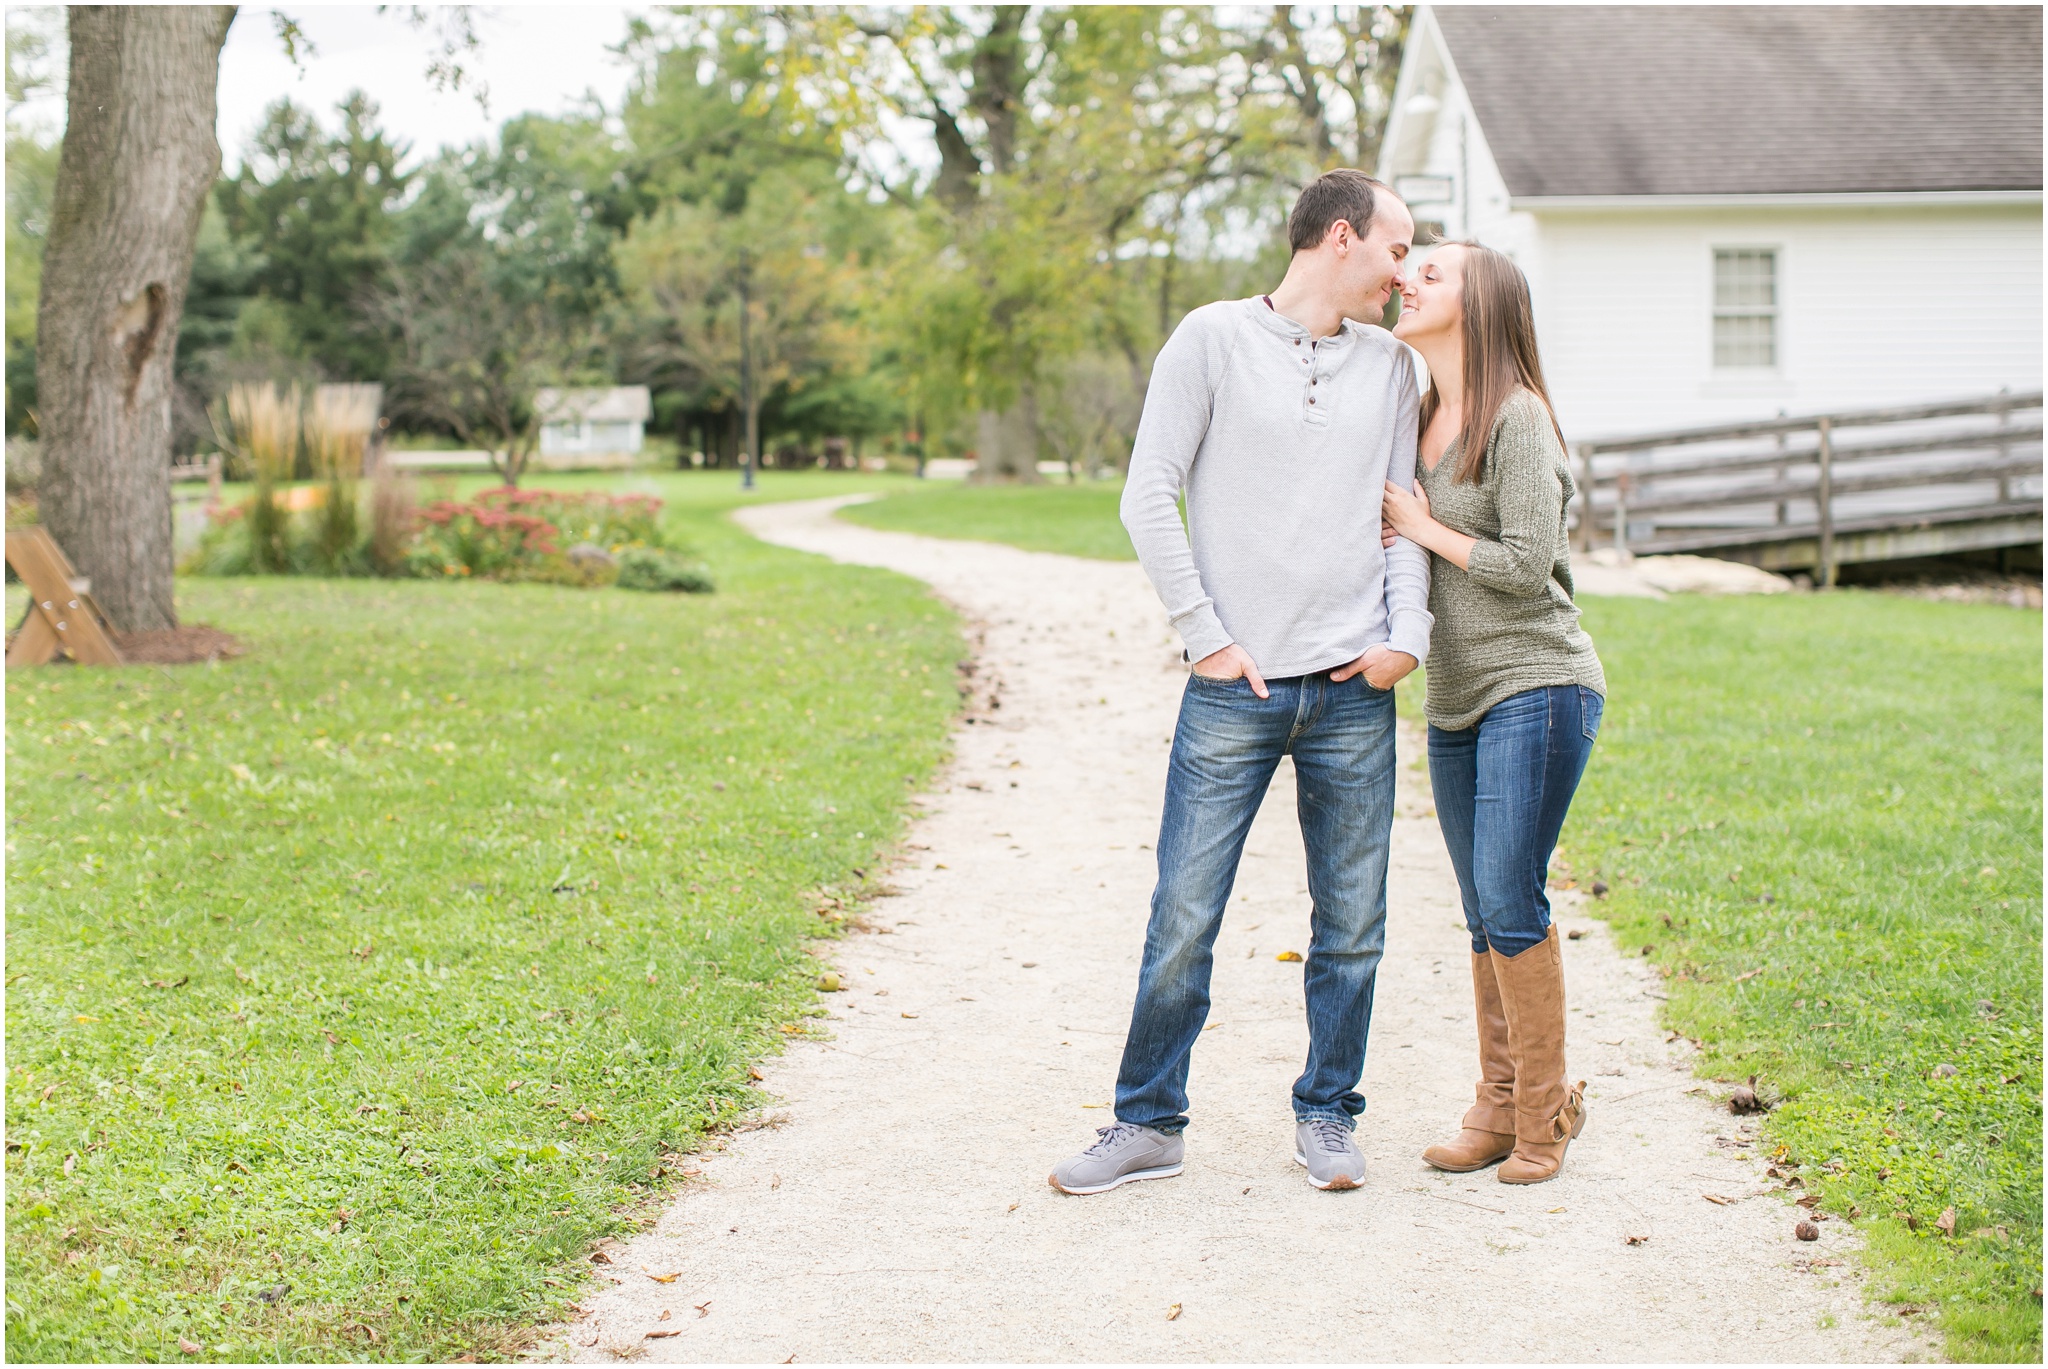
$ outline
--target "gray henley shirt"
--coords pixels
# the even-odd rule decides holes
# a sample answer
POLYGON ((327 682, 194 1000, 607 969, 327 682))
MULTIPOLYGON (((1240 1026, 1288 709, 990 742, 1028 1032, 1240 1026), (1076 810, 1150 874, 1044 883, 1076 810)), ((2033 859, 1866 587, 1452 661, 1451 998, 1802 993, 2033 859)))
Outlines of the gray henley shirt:
POLYGON ((1380 537, 1383 484, 1413 486, 1419 401, 1416 369, 1408 349, 1385 330, 1346 320, 1341 333, 1321 340, 1258 298, 1211 303, 1184 318, 1155 360, 1119 511, 1135 550, 1193 662, 1236 642, 1266 678, 1288 678, 1336 668, 1381 643, 1426 660, 1431 626, 1428 555, 1405 538, 1383 552, 1380 537), (1186 493, 1185 531, 1176 503, 1186 493))

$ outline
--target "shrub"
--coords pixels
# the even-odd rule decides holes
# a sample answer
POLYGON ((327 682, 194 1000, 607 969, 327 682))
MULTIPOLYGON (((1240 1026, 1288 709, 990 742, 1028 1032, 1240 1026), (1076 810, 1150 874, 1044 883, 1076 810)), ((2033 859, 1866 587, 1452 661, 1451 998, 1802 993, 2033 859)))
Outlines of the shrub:
POLYGON ((671 551, 653 548, 631 548, 620 554, 616 584, 623 589, 662 592, 706 593, 714 590, 714 585, 703 565, 690 562, 671 551))

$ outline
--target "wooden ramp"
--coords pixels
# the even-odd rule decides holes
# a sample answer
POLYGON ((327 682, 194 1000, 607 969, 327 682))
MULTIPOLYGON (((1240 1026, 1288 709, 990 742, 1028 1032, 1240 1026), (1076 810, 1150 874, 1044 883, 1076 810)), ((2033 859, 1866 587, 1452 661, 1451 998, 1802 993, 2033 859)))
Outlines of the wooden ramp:
POLYGON ((1581 492, 1576 508, 1576 539, 1583 548, 1611 545, 1638 554, 1689 552, 1748 562, 1770 570, 1811 569, 1822 584, 1832 583, 1839 565, 2041 544, 2043 522, 2042 395, 2039 391, 1940 404, 1842 413, 1672 431, 1574 445, 1581 492))

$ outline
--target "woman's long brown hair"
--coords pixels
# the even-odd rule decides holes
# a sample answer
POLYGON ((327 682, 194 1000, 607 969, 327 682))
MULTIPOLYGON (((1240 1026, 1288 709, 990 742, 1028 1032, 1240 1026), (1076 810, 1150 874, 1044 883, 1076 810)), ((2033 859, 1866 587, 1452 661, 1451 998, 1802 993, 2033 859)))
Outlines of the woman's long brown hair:
MULTIPOLYGON (((1533 393, 1548 409, 1561 446, 1564 442, 1545 385, 1536 338, 1529 285, 1522 270, 1507 255, 1473 241, 1450 241, 1439 246, 1457 246, 1464 250, 1462 276, 1464 417, 1459 437, 1461 454, 1454 480, 1474 484, 1481 478, 1486 448, 1500 409, 1519 387, 1533 393)), ((1441 401, 1434 385, 1421 403, 1420 428, 1427 431, 1441 401)))

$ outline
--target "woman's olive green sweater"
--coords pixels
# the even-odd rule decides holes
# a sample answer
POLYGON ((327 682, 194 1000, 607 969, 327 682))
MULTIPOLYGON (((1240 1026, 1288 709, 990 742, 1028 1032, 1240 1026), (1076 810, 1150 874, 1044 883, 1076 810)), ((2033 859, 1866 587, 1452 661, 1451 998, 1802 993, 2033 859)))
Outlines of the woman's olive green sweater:
POLYGON ((1525 690, 1579 684, 1606 695, 1604 673, 1590 637, 1578 625, 1564 511, 1575 486, 1546 406, 1527 390, 1518 390, 1503 404, 1491 432, 1478 482, 1456 482, 1461 443, 1455 439, 1433 469, 1418 462, 1417 475, 1437 522, 1477 540, 1465 570, 1433 553, 1429 608, 1435 617, 1427 674, 1426 716, 1431 726, 1452 731, 1475 727, 1494 705, 1525 690))

